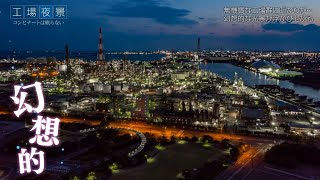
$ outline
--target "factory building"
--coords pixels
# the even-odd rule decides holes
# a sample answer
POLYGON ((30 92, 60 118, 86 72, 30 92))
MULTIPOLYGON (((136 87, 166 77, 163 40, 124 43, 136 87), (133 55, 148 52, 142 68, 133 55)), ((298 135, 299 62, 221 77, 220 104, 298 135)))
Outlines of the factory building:
POLYGON ((256 60, 256 62, 252 63, 251 66, 255 69, 260 72, 269 72, 273 71, 278 70, 281 68, 280 66, 270 61, 262 60, 256 60))

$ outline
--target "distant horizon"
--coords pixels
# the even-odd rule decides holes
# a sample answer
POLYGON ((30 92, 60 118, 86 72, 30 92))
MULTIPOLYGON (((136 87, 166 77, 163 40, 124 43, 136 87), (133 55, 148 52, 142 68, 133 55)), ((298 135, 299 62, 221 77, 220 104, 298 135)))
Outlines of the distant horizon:
MULTIPOLYGON (((28 58, 46 58, 53 57, 59 60, 65 59, 65 50, 52 50, 50 51, 32 51, 32 53, 27 53, 27 51, 19 51, 15 53, 6 51, 0 51, 0 59, 4 59, 13 58, 19 60, 24 60, 28 58)), ((110 51, 104 52, 106 61, 114 59, 123 59, 124 52, 129 52, 128 56, 129 60, 143 60, 141 61, 149 60, 153 60, 160 59, 165 56, 165 53, 155 53, 155 51, 167 51, 165 50, 155 50, 153 51, 110 51), (149 54, 137 54, 139 53, 151 53, 149 54)), ((95 60, 97 55, 97 51, 81 51, 69 50, 69 58, 77 58, 89 60, 95 60)), ((245 50, 243 51, 249 52, 260 53, 287 53, 291 52, 304 53, 320 53, 320 51, 249 51, 245 50)), ((241 53, 243 50, 234 50, 229 52, 231 53, 236 52, 241 53)), ((211 50, 209 51, 203 50, 203 52, 210 52, 221 51, 219 50, 211 50)), ((197 52, 195 51, 174 51, 177 52, 197 52)), ((223 50, 222 50, 222 52, 228 52, 223 50)))
MULTIPOLYGON (((204 52, 220 51, 225 52, 229 51, 232 52, 239 52, 243 51, 248 52, 305 52, 316 53, 320 53, 320 50, 295 50, 291 49, 287 50, 259 50, 241 49, 202 49, 199 51, 204 52)), ((37 49, 33 50, 20 50, 16 49, 18 50, 11 50, 13 51, 5 50, 0 50, 0 53, 13 53, 13 52, 17 53, 21 52, 25 53, 29 51, 33 53, 43 52, 58 53, 65 53, 65 49, 59 49, 41 50, 37 49)), ((144 50, 140 49, 142 50, 103 50, 104 53, 116 53, 133 52, 137 53, 138 52, 146 52, 144 53, 159 51, 167 51, 172 52, 172 49, 158 49, 148 50, 144 50)), ((73 50, 69 48, 69 52, 72 53, 72 52, 76 53, 80 52, 81 53, 97 53, 99 49, 93 50, 73 50)), ((173 49, 174 52, 197 52, 197 50, 193 49, 173 49)))

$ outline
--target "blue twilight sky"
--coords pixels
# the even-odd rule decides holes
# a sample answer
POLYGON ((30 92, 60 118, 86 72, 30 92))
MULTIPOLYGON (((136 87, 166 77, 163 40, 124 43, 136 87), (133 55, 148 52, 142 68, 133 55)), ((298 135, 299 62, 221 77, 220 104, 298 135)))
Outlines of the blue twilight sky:
POLYGON ((98 41, 98 28, 103 27, 104 49, 108 51, 173 49, 182 50, 195 50, 197 38, 201 37, 201 49, 209 49, 240 50, 244 49, 251 50, 320 50, 320 0, 314 0, 0 0, 0 51, 9 50, 9 43, 14 50, 62 50, 67 43, 74 50, 96 50, 98 41), (314 17, 313 22, 297 23, 233 23, 223 22, 223 7, 250 7, 300 7, 311 8, 311 12, 305 13, 314 17), (47 27, 37 26, 16 26, 10 19, 10 5, 52 5, 51 4, 68 5, 68 17, 64 25, 47 27))

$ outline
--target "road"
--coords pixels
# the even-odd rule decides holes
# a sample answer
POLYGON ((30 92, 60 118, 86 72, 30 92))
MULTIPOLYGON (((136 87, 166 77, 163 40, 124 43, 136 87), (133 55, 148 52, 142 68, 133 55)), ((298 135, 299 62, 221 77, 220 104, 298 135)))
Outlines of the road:
POLYGON ((0 111, 0 115, 11 114, 12 114, 12 113, 4 111, 0 111))
POLYGON ((255 168, 259 167, 259 166, 263 161, 264 154, 268 148, 269 148, 274 144, 270 143, 258 143, 260 144, 256 144, 256 146, 252 146, 247 152, 243 153, 237 161, 231 166, 216 177, 213 179, 218 180, 243 180, 247 178, 252 172, 255 168))
MULTIPOLYGON (((184 137, 186 136, 190 138, 194 136, 199 137, 206 135, 210 135, 213 139, 218 140, 228 139, 234 142, 242 142, 252 145, 249 151, 245 153, 238 159, 234 165, 230 167, 217 177, 220 179, 244 179, 250 174, 252 170, 251 159, 253 159, 253 165, 258 165, 263 159, 264 151, 274 142, 271 140, 255 137, 237 135, 202 131, 178 128, 174 127, 159 126, 145 123, 140 121, 117 121, 109 123, 109 127, 120 128, 130 128, 139 131, 143 133, 149 133, 153 134, 157 137, 163 136, 170 137, 173 135, 177 137, 184 137)), ((61 122, 72 123, 87 123, 92 125, 96 125, 101 122, 98 120, 87 120, 75 118, 65 117, 60 118, 61 122)))
MULTIPOLYGON (((131 128, 139 131, 143 133, 151 133, 158 137, 162 136, 171 137, 173 134, 177 137, 182 137, 186 136, 190 138, 194 136, 200 137, 204 135, 210 135, 213 139, 217 140, 228 139, 234 142, 242 142, 250 144, 251 146, 250 150, 244 153, 235 163, 222 173, 215 179, 221 180, 232 179, 245 179, 252 171, 252 167, 257 167, 263 161, 264 153, 268 148, 272 146, 274 141, 266 139, 256 137, 240 136, 241 135, 227 134, 210 132, 200 131, 171 127, 151 125, 144 122, 136 121, 138 122, 128 121, 119 121, 115 122, 111 122, 109 127, 126 128, 131 128)), ((64 122, 78 122, 74 119, 67 118, 69 119, 62 118, 61 120, 64 122)), ((94 125, 100 122, 92 121, 94 125)))
MULTIPOLYGON (((242 142, 247 143, 254 146, 258 143, 270 143, 274 141, 270 139, 261 138, 257 137, 245 136, 233 134, 229 134, 212 132, 195 130, 185 129, 178 128, 170 126, 160 126, 149 124, 145 122, 139 121, 113 121, 115 122, 110 122, 109 127, 118 128, 130 128, 134 129, 143 133, 149 133, 153 134, 157 137, 165 136, 170 137, 173 135, 177 137, 183 137, 188 136, 186 137, 192 138, 193 136, 200 137, 204 135, 210 135, 213 139, 218 140, 228 139, 235 142, 242 142)), ((87 120, 72 118, 67 117, 67 118, 64 117, 59 119, 63 122, 72 123, 88 123, 92 125, 96 125, 101 122, 97 120, 87 120)))
POLYGON ((238 135, 224 134, 209 132, 198 131, 190 130, 181 130, 180 128, 168 127, 162 127, 148 124, 141 122, 112 122, 109 126, 125 127, 129 127, 133 129, 136 129, 142 132, 149 132, 158 136, 165 136, 169 137, 172 135, 176 135, 177 138, 180 135, 191 137, 195 136, 199 137, 205 135, 209 135, 217 140, 228 139, 234 142, 242 142, 250 144, 251 148, 240 157, 234 164, 224 171, 215 179, 220 180, 246 179, 252 172, 255 168, 259 167, 263 162, 264 154, 268 149, 274 145, 274 141, 266 139, 255 137, 242 136, 238 135))
POLYGON ((264 154, 270 147, 274 145, 274 141, 272 140, 265 139, 254 137, 242 136, 238 135, 224 134, 209 132, 198 131, 188 130, 181 130, 180 128, 168 127, 162 127, 148 124, 141 122, 112 122, 109 126, 125 127, 129 127, 133 129, 136 129, 142 132, 149 132, 158 136, 165 136, 169 137, 172 135, 176 135, 177 138, 181 133, 184 136, 188 136, 189 138, 195 136, 199 137, 205 135, 209 135, 217 140, 228 139, 234 142, 242 142, 250 144, 251 148, 240 157, 235 163, 222 173, 215 179, 220 180, 244 179, 250 175, 253 169, 259 166, 263 162, 264 154))
POLYGON ((173 135, 177 137, 182 137, 186 136, 190 138, 194 137, 195 136, 199 137, 203 135, 211 135, 214 139, 218 140, 227 139, 238 141, 239 141, 243 138, 241 137, 236 135, 224 134, 208 132, 200 131, 196 131, 178 128, 173 127, 161 126, 153 125, 142 122, 138 121, 140 122, 111 122, 109 126, 114 127, 130 128, 135 129, 141 131, 139 132, 148 133, 146 132, 153 134, 158 137, 161 136, 171 137, 173 135))

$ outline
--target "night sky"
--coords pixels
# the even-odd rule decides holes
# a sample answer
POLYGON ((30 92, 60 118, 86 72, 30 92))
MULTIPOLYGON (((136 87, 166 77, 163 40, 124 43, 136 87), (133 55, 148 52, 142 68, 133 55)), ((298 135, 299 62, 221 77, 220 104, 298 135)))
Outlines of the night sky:
POLYGON ((97 50, 99 26, 103 28, 104 50, 109 51, 173 49, 180 50, 196 50, 197 37, 201 37, 201 49, 248 50, 320 50, 320 29, 319 25, 320 1, 316 0, 49 0, 0 0, 0 51, 8 51, 10 42, 12 50, 62 50, 65 44, 69 44, 70 48, 74 50, 97 50), (309 14, 314 17, 315 21, 304 23, 231 23, 223 22, 223 7, 235 7, 233 6, 254 7, 268 6, 277 7, 287 6, 292 7, 305 7, 313 10, 309 14), (68 18, 63 26, 52 26, 48 27, 38 26, 15 26, 10 19, 10 5, 32 5, 48 5, 55 4, 68 6, 68 18))

